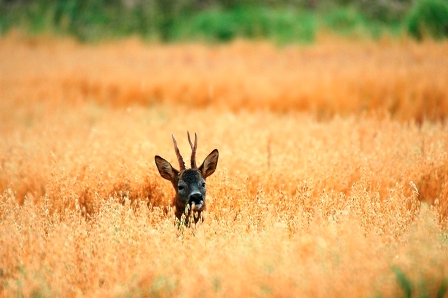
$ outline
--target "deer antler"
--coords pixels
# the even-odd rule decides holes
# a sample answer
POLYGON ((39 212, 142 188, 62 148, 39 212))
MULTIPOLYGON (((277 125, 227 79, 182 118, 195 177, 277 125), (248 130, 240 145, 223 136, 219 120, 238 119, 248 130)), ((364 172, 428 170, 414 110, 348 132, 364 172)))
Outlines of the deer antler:
POLYGON ((174 142, 174 147, 179 164, 181 172, 185 170, 186 169, 185 164, 178 148, 176 139, 175 138, 173 134, 172 133, 173 144, 174 142))
POLYGON ((196 161, 196 157, 197 141, 197 135, 195 132, 195 140, 194 147, 191 141, 189 132, 187 130, 188 139, 190 146, 192 150, 191 161, 191 167, 195 169, 197 169, 196 161))

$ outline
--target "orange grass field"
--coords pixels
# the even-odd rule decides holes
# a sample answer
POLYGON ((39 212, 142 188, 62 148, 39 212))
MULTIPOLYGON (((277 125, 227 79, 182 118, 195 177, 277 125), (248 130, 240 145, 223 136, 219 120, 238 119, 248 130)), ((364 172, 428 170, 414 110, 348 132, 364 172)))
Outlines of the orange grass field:
POLYGON ((85 46, 66 39, 28 38, 15 34, 0 38, 0 297, 421 297, 448 297, 448 129, 445 118, 448 113, 448 43, 427 41, 418 44, 408 40, 355 41, 322 39, 313 46, 276 47, 267 43, 238 41, 224 45, 186 44, 145 44, 135 40, 85 46), (174 213, 170 205, 174 192, 170 183, 159 176, 153 159, 157 153, 177 166, 170 133, 175 133, 182 154, 189 161, 190 150, 185 131, 199 133, 198 156, 200 162, 216 147, 220 153, 217 171, 208 179, 208 209, 204 223, 191 228, 175 225, 174 213))

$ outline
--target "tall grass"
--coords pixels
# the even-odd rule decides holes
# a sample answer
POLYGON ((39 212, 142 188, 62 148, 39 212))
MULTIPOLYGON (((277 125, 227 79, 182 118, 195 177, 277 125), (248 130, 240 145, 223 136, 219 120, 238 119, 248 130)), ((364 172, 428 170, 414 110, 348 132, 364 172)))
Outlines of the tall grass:
POLYGON ((159 103, 197 107, 217 106, 230 110, 268 110, 281 113, 296 111, 308 111, 323 119, 336 115, 344 115, 377 112, 389 115, 396 119, 421 121, 425 119, 444 120, 448 112, 448 93, 445 85, 448 80, 448 44, 444 42, 428 42, 419 44, 406 39, 397 42, 385 39, 378 43, 367 42, 343 42, 339 40, 323 38, 317 45, 306 47, 292 46, 279 48, 263 42, 253 43, 238 41, 228 45, 208 45, 188 44, 165 46, 155 44, 146 46, 135 39, 117 44, 112 43, 91 47, 76 44, 69 40, 59 43, 37 38, 24 42, 21 35, 13 34, 0 41, 2 92, 20 103, 40 100, 50 96, 55 103, 64 104, 91 101, 116 107, 137 104, 145 105, 159 103))
MULTIPOLYGON (((350 87, 365 76, 377 77, 362 90, 376 94, 378 86, 383 86, 383 100, 393 95, 391 66, 374 67, 383 55, 406 75, 402 77, 404 89, 419 85, 428 100, 432 95, 434 77, 428 72, 437 69, 442 77, 444 44, 385 44, 381 47, 366 44, 324 43, 309 49, 277 49, 261 43, 257 46, 245 43, 209 47, 196 45, 146 46, 134 41, 117 44, 90 46, 64 41, 12 37, 2 40, 0 48, 0 205, 0 296, 86 296, 90 297, 159 296, 294 296, 317 297, 340 296, 445 296, 448 273, 447 234, 448 196, 448 136, 445 122, 408 113, 412 108, 404 101, 399 101, 394 115, 372 109, 370 113, 363 108, 346 110, 359 104, 356 94, 344 93, 343 99, 330 104, 315 103, 311 98, 319 98, 320 89, 310 83, 308 108, 278 112, 288 94, 306 87, 291 75, 300 71, 317 81, 320 69, 327 69, 320 79, 335 95, 345 89, 330 81, 333 76, 350 87), (171 184, 160 177, 153 160, 156 153, 175 162, 170 133, 176 134, 181 152, 188 157, 187 129, 199 134, 198 159, 203 159, 214 147, 220 150, 217 172, 208 179, 208 210, 204 224, 188 229, 179 229, 175 224, 170 202, 174 193, 171 184), (259 83, 272 81, 285 92, 268 100, 258 96, 267 90, 259 83), (338 71, 348 49, 357 65, 338 71), (233 80, 217 84, 230 73, 234 74, 233 80), (206 74, 215 85, 197 81, 205 80, 206 74), (406 69, 410 58, 419 60, 406 69)), ((429 100, 426 109, 443 110, 441 101, 432 106, 429 100)))

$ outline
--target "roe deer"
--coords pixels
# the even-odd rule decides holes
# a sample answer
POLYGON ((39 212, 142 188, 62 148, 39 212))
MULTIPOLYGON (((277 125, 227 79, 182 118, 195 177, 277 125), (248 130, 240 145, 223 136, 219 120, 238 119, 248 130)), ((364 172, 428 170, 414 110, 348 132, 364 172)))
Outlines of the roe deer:
POLYGON ((192 150, 191 159, 191 169, 186 169, 183 159, 179 151, 175 137, 172 135, 175 150, 179 164, 180 169, 176 170, 168 161, 157 155, 155 157, 155 162, 161 176, 165 179, 171 181, 176 193, 173 202, 176 217, 180 220, 185 211, 188 203, 187 221, 193 211, 194 222, 197 223, 201 217, 202 211, 206 210, 206 178, 214 173, 217 165, 219 154, 218 150, 214 149, 205 159, 201 166, 197 167, 196 162, 197 136, 196 132, 194 146, 191 141, 189 132, 187 132, 189 144, 192 150))

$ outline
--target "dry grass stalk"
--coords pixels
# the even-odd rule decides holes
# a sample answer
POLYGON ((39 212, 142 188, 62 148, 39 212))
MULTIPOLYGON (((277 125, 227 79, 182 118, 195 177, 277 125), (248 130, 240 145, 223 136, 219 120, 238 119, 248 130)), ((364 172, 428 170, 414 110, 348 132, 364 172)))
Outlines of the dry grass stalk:
MULTIPOLYGON (((402 121, 382 115, 359 112, 358 92, 366 92, 382 106, 388 94, 417 94, 417 89, 431 98, 437 92, 444 98, 446 90, 439 85, 446 76, 445 44, 399 45, 336 45, 332 47, 277 50, 265 45, 255 52, 253 45, 238 43, 227 46, 143 46, 134 42, 113 46, 82 46, 65 42, 27 44, 11 37, 1 41, 0 114, 0 295, 7 297, 19 295, 111 297, 120 296, 292 296, 297 297, 372 296, 397 297, 408 291, 413 295, 444 296, 448 275, 447 217, 448 213, 448 136, 446 123, 418 119, 418 111, 403 98, 395 113, 402 121), (220 150, 219 168, 208 180, 208 211, 206 221, 188 230, 174 224, 174 211, 169 206, 174 193, 171 184, 161 179, 153 162, 154 154, 173 151, 168 134, 184 135, 186 130, 197 131, 206 145, 197 147, 197 158, 202 161, 212 147, 220 150), (298 101, 286 93, 279 97, 273 90, 287 90, 294 82, 300 84, 289 92, 308 92, 316 101, 302 112, 247 111, 255 106, 254 97, 272 92, 271 96, 259 96, 261 105, 277 111, 298 101), (193 103, 200 106, 206 72, 215 83, 213 93, 216 98, 199 108, 187 107, 193 103), (335 94, 335 100, 322 104, 317 88, 318 72, 326 67, 322 93, 335 94), (309 76, 308 89, 301 89, 300 80, 306 73, 297 74, 296 61, 309 76), (132 104, 145 102, 156 91, 163 103, 150 106, 132 104), (354 63, 339 71, 347 51, 352 51, 354 63), (263 90, 248 87, 275 81, 278 88, 263 90), (348 115, 322 119, 319 110, 348 115), (216 84, 230 72, 236 74, 225 84, 216 84), (145 77, 143 87, 134 85, 139 75, 145 77), (151 84, 151 71, 162 71, 151 84), (224 58, 242 63, 224 64, 224 58), (433 76, 428 69, 438 69, 438 76, 433 76), (375 70, 362 76, 361 69, 375 70), (265 75, 253 75, 264 68, 265 75), (342 91, 353 86, 354 93, 342 91), (393 66, 379 62, 392 61, 393 66)), ((189 152, 188 143, 179 142, 180 152, 189 152)), ((445 113, 442 103, 434 111, 445 113)))

